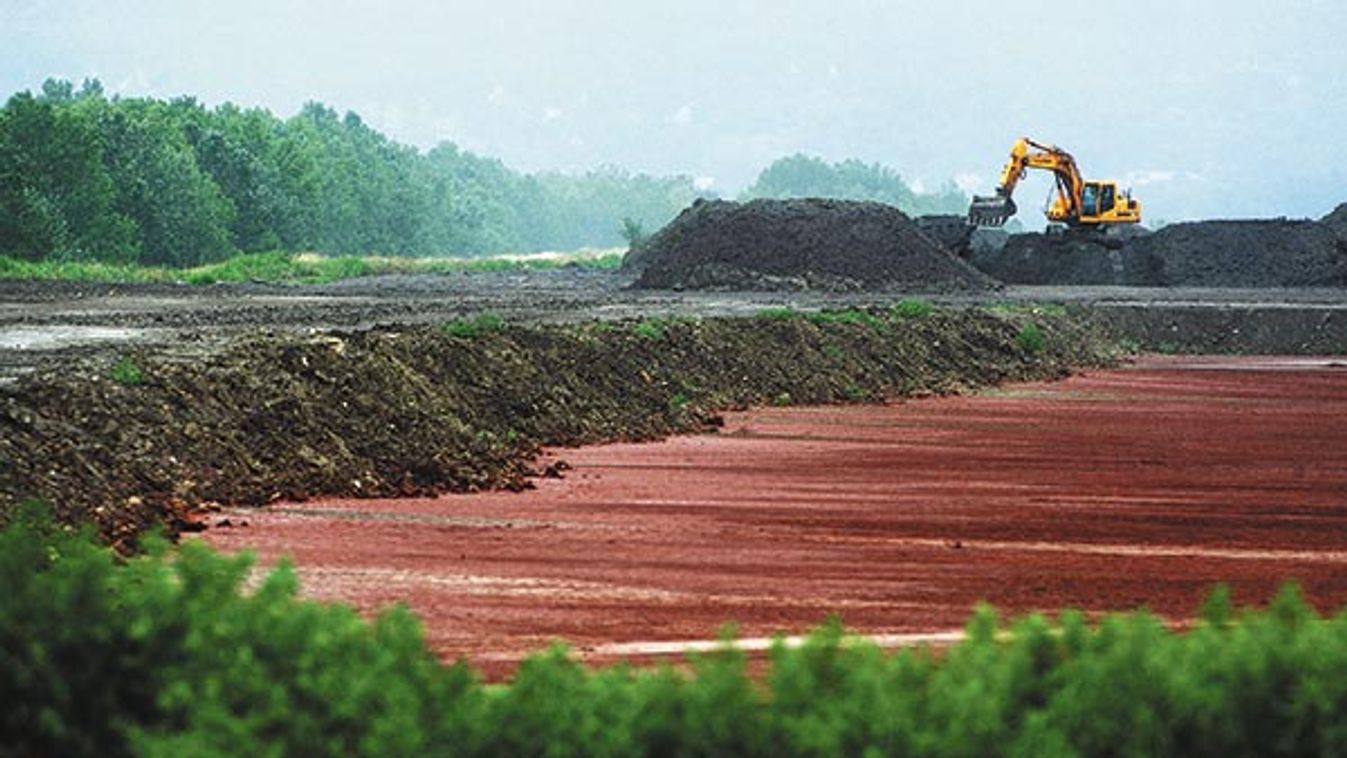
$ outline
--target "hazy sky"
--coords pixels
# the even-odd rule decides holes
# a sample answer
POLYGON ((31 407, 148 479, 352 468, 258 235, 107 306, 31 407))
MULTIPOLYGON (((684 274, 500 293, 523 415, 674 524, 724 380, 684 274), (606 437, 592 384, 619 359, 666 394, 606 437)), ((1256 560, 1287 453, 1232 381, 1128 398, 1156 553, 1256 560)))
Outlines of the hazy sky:
MULTIPOLYGON (((771 160, 793 152, 882 162, 930 188, 952 178, 968 189, 988 190, 1013 139, 1024 133, 1071 149, 1089 177, 1121 179, 1134 185, 1151 219, 1247 215, 1319 216, 1347 198, 1347 0, 1133 0, 1119 3, 969 2, 618 0, 465 3, 422 0, 35 0, 0 0, 0 93, 37 88, 46 77, 99 77, 111 93, 165 97, 189 93, 212 105, 228 100, 290 116, 308 99, 353 112, 395 139, 425 147, 446 139, 519 168, 580 170, 608 162, 648 173, 689 173, 723 194, 737 193, 771 160)), ((1035 215, 1048 187, 1044 178, 1023 186, 1020 206, 1035 215)))

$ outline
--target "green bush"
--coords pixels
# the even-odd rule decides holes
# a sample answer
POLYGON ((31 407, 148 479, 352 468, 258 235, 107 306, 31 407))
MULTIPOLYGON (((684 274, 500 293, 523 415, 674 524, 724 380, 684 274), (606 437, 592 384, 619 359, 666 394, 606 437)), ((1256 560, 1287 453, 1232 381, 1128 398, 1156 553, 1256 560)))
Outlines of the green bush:
POLYGON ((930 314, 934 311, 934 305, 928 301, 916 299, 905 299, 891 307, 891 312, 894 317, 901 319, 921 318, 930 314))
POLYGON ((144 383, 144 375, 136 362, 131 357, 123 357, 112 366, 109 371, 109 377, 117 383, 129 386, 138 385, 144 383))
POLYGON ((791 320, 804 316, 801 312, 789 307, 771 307, 758 310, 755 315, 757 318, 765 320, 791 320))
POLYGON ((643 339, 656 340, 664 339, 665 333, 665 325, 660 321, 652 319, 645 319, 634 324, 632 328, 633 334, 643 339))
POLYGON ((689 670, 586 669, 559 646, 527 660, 509 684, 485 686, 463 665, 443 666, 426 650, 417 621, 401 608, 366 622, 348 608, 297 599, 295 572, 283 564, 252 584, 250 557, 224 557, 195 542, 171 552, 164 540, 150 540, 142 556, 120 561, 85 533, 60 529, 36 509, 26 506, 0 535, 0 719, 0 754, 84 756, 272 755, 801 756, 1117 756, 1344 755, 1347 744, 1347 615, 1321 619, 1289 584, 1265 611, 1232 611, 1228 593, 1215 592, 1191 630, 1176 634, 1147 613, 1108 616, 1093 627, 1072 611, 1054 621, 1033 615, 1005 626, 985 607, 969 621, 966 641, 938 654, 923 648, 887 653, 828 622, 796 649, 778 642, 760 679, 748 674, 744 655, 732 649, 691 657, 689 670))
POLYGON ((1045 345, 1045 338, 1040 328, 1035 324, 1031 322, 1021 327, 1015 338, 1017 346, 1022 350, 1028 353, 1035 354, 1041 352, 1045 345))

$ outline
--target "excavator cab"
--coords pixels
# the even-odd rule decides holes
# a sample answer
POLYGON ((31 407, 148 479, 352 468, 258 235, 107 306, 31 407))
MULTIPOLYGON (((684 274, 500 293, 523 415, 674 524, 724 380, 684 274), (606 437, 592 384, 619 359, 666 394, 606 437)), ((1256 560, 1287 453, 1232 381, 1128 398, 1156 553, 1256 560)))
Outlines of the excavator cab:
POLYGON ((1130 191, 1119 192, 1116 182, 1108 181, 1085 181, 1082 186, 1080 212, 1074 223, 1085 225, 1128 223, 1134 223, 1140 221, 1140 211, 1138 202, 1130 196, 1130 191))

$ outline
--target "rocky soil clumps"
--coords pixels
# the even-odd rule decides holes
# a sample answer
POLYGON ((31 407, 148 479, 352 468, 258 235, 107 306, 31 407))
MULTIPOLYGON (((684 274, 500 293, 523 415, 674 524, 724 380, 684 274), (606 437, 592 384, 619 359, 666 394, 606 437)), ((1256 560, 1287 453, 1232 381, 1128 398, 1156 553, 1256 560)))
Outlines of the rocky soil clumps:
POLYGON ((571 326, 515 327, 489 320, 307 337, 276 336, 248 339, 212 357, 191 361, 145 353, 126 358, 114 368, 92 364, 29 375, 0 392, 0 518, 26 499, 45 499, 66 523, 95 523, 107 540, 126 547, 153 521, 177 530, 193 528, 195 512, 211 504, 254 505, 321 495, 368 497, 527 487, 538 447, 642 439, 713 428, 717 409, 763 404, 852 402, 977 387, 1002 381, 1051 378, 1108 360, 1107 340, 1092 324, 1068 316, 898 309, 811 314, 783 310, 753 318, 600 322, 571 326), (1017 337, 1031 319, 1044 338, 1028 347, 1017 337))

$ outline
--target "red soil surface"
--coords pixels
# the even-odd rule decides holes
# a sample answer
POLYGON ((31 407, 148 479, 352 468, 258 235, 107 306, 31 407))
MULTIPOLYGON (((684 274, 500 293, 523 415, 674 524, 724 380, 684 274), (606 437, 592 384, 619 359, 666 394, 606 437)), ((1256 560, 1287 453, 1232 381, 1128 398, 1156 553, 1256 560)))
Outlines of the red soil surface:
POLYGON ((745 637, 804 632, 834 613, 855 631, 886 635, 957 630, 981 599, 1009 614, 1074 607, 1094 611, 1147 608, 1178 622, 1190 616, 1214 583, 1228 582, 1239 604, 1260 604, 1292 577, 1322 611, 1347 604, 1347 365, 1323 358, 1153 358, 1126 367, 1047 384, 1015 385, 977 396, 923 399, 893 405, 767 409, 730 414, 721 434, 558 451, 574 468, 562 479, 539 479, 537 491, 394 500, 327 500, 212 515, 203 539, 224 550, 254 549, 265 566, 289 554, 310 597, 347 601, 368 612, 402 600, 425 620, 429 644, 448 659, 465 656, 492 678, 507 672, 519 658, 561 637, 595 661, 658 651, 667 646, 631 644, 711 639, 731 620, 745 637))

